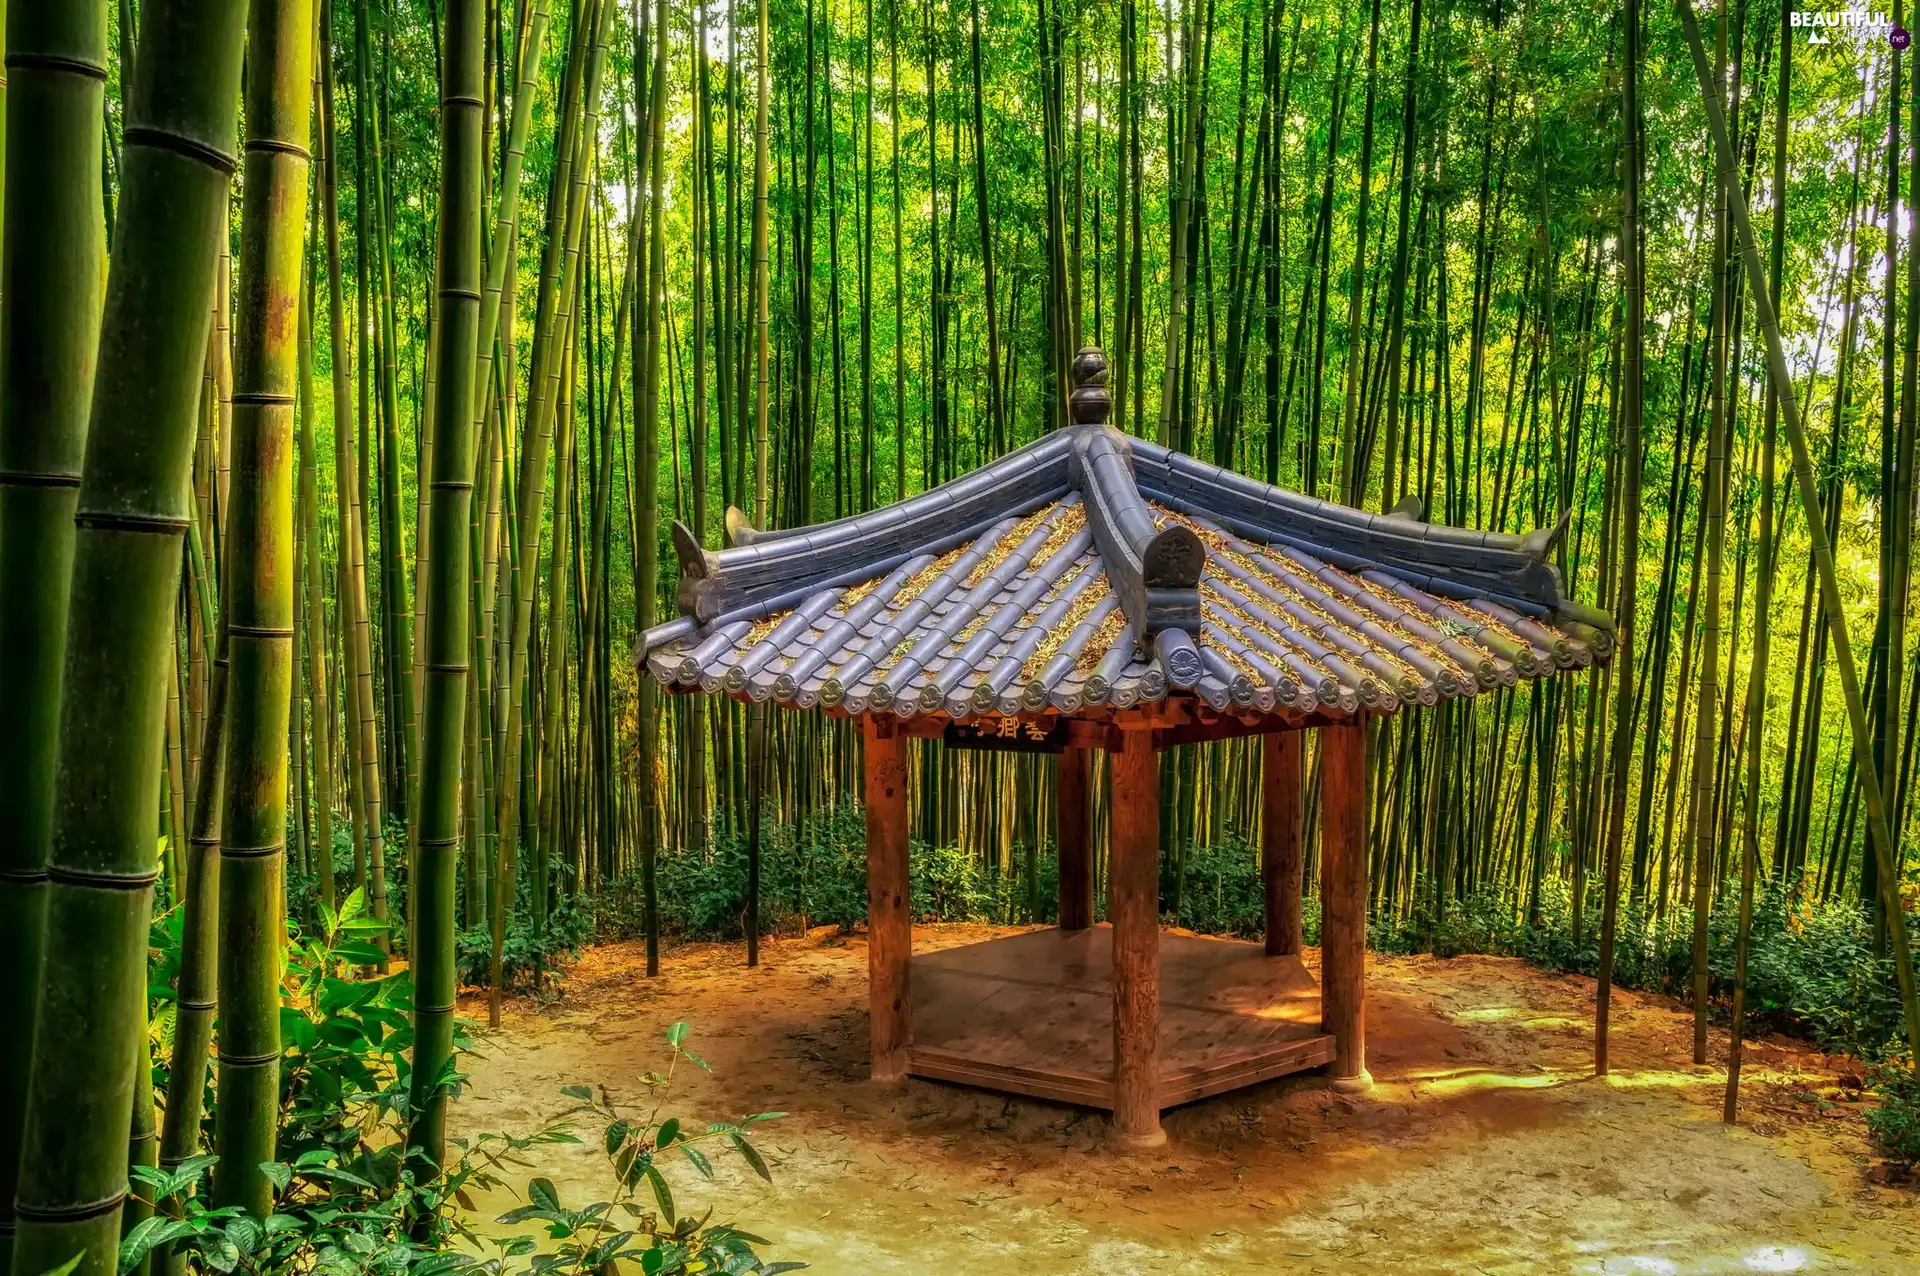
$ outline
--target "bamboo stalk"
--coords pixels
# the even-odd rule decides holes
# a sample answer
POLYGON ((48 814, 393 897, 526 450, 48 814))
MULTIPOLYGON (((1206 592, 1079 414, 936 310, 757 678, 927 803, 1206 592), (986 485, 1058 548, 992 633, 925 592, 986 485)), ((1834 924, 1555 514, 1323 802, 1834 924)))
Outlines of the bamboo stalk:
POLYGON ((457 978, 455 911, 460 832, 460 780, 469 656, 469 503, 472 495, 473 391, 483 286, 481 252, 484 23, 480 0, 452 0, 447 4, 441 102, 441 165, 438 237, 439 362, 435 408, 430 541, 427 682, 424 692, 416 899, 412 914, 416 923, 412 1142, 421 1148, 430 1167, 438 1170, 445 1158, 447 1101, 452 1089, 454 1006, 457 978))
POLYGON ((1769 374, 1779 399, 1779 414, 1791 448, 1793 471, 1806 519, 1810 553, 1814 558, 1853 743, 1858 779, 1867 810, 1869 836, 1880 870, 1889 939, 1913 1066, 1920 1071, 1920 1004, 1916 1003, 1915 976, 1896 870, 1897 844, 1893 841, 1837 580, 1832 548, 1823 525, 1816 481, 1779 332, 1777 318, 1720 104, 1712 89, 1713 82, 1690 0, 1675 0, 1705 103, 1720 189, 1731 210, 1741 241, 1748 285, 1766 347, 1769 374))
POLYGON ((0 327, 0 594, 7 602, 0 610, 0 690, 0 968, 15 974, 0 982, 0 1021, 13 1027, 0 1044, 0 1272, 8 1268, 16 1225, 14 1215, 45 930, 63 668, 75 534, 73 522, 97 350, 103 244, 98 210, 107 42, 105 3, 43 0, 10 6, 11 88, 0 84, 0 146, 4 147, 6 206, 13 208, 0 261, 0 294, 8 298, 8 321, 0 327))
POLYGON ((91 692, 63 705, 60 719, 44 968, 16 1206, 20 1224, 13 1261, 19 1272, 42 1272, 79 1256, 78 1276, 111 1276, 116 1267, 137 1039, 145 990, 148 915, 152 886, 168 644, 177 596, 201 368, 233 163, 228 154, 236 131, 244 14, 236 0, 149 0, 127 113, 119 235, 105 305, 77 515, 64 682, 91 692))

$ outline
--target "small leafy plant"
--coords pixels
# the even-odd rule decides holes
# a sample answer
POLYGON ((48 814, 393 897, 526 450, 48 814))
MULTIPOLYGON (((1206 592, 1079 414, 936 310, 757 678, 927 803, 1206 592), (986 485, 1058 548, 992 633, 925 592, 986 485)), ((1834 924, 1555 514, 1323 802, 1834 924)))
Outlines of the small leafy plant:
MULTIPOLYGON (((411 982, 404 973, 354 980, 353 968, 377 963, 383 923, 372 921, 357 893, 337 913, 323 912, 322 929, 290 946, 278 1159, 261 1167, 275 1189, 268 1217, 208 1204, 203 1190, 217 1157, 198 1155, 171 1169, 134 1166, 132 1190, 156 1212, 129 1231, 120 1248, 119 1270, 128 1274, 164 1255, 187 1270, 231 1276, 440 1276, 469 1271, 494 1276, 612 1276, 624 1264, 646 1276, 761 1276, 803 1268, 800 1263, 765 1263, 754 1250, 769 1242, 726 1222, 678 1213, 663 1164, 685 1162, 710 1181, 714 1174, 706 1148, 729 1146, 761 1177, 771 1179, 766 1162, 748 1138, 751 1127, 784 1114, 766 1113, 698 1128, 660 1112, 679 1065, 708 1066, 685 1045, 689 1027, 677 1023, 664 1035, 671 1055, 665 1071, 640 1078, 650 1100, 645 1115, 617 1107, 605 1091, 566 1087, 574 1106, 529 1136, 489 1133, 453 1141, 459 1159, 438 1173, 408 1142, 411 982), (539 1146, 581 1143, 574 1126, 587 1116, 605 1122, 600 1142, 617 1182, 612 1198, 570 1211, 549 1179, 533 1178, 524 1194, 530 1203, 503 1216, 505 1224, 538 1219, 555 1245, 541 1246, 532 1236, 484 1237, 473 1228, 474 1191, 504 1188, 511 1168, 525 1168, 539 1146)), ((473 1044, 462 1035, 456 1041, 463 1054, 473 1044)))
MULTIPOLYGON (((412 980, 409 974, 363 975, 382 961, 388 924, 369 915, 363 894, 355 890, 336 912, 320 903, 318 927, 290 941, 282 990, 280 1104, 276 1160, 261 1166, 276 1192, 267 1218, 205 1204, 202 1189, 216 1157, 196 1156, 171 1169, 133 1166, 131 1189, 156 1210, 123 1238, 120 1269, 130 1271, 156 1252, 184 1258, 197 1270, 223 1273, 319 1272, 329 1274, 439 1270, 445 1243, 460 1232, 457 1213, 467 1188, 495 1186, 506 1165, 523 1162, 522 1153, 541 1143, 578 1141, 553 1128, 522 1138, 487 1135, 445 1172, 438 1175, 406 1138, 411 1117, 412 980)), ((210 1089, 206 1118, 208 1139, 219 1094, 210 1089)), ((471 1051, 471 1038, 456 1030, 456 1052, 471 1051)), ((446 1079, 457 1088, 463 1077, 455 1071, 446 1079)))
POLYGON ((499 1222, 511 1225, 532 1220, 542 1222, 557 1245, 540 1253, 524 1236, 497 1243, 504 1260, 530 1257, 533 1276, 615 1271, 620 1264, 634 1264, 644 1276, 691 1276, 695 1273, 721 1273, 727 1276, 770 1276, 807 1267, 804 1262, 763 1262, 754 1248, 770 1243, 727 1222, 714 1222, 711 1209, 697 1216, 679 1213, 662 1165, 683 1160, 710 1182, 715 1175, 706 1148, 730 1147, 761 1179, 772 1182, 767 1163, 749 1139, 750 1127, 786 1114, 759 1113, 734 1122, 714 1122, 699 1130, 661 1111, 681 1063, 707 1070, 707 1064, 684 1046, 689 1026, 678 1022, 664 1034, 671 1054, 665 1072, 649 1072, 639 1079, 648 1092, 643 1111, 618 1105, 607 1092, 582 1085, 565 1086, 563 1093, 578 1102, 558 1119, 563 1125, 587 1117, 603 1124, 600 1144, 617 1184, 611 1198, 571 1209, 564 1204, 554 1183, 539 1177, 528 1183, 528 1203, 501 1216, 499 1222))

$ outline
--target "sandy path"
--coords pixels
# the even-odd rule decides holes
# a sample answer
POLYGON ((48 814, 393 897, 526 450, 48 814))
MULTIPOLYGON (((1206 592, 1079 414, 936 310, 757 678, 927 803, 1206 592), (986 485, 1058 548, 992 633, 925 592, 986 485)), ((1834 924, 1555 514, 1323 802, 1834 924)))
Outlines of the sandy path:
MULTIPOLYGON (((772 1109, 792 1112, 759 1139, 775 1168, 770 1190, 729 1165, 704 1200, 690 1166, 673 1178, 682 1207, 710 1203, 776 1243, 771 1256, 809 1260, 818 1273, 1093 1273, 1920 1272, 1920 1194, 1875 1184, 1857 1103, 1835 1081, 1847 1062, 1768 1041, 1751 1052, 1740 1129, 1718 1122, 1722 1072, 1686 1066, 1691 1020, 1667 1000, 1617 993, 1614 1079, 1589 1078, 1591 980, 1548 975, 1506 958, 1371 959, 1369 1061, 1377 1086, 1360 1098, 1337 1097, 1311 1072, 1167 1113, 1168 1148, 1137 1159, 1107 1153, 1102 1115, 918 1080, 891 1091, 865 1081, 865 942, 822 935, 765 944, 761 969, 745 971, 739 948, 702 944, 669 951, 660 980, 647 982, 639 945, 598 946, 567 973, 558 1002, 514 1005, 471 1069, 473 1088, 456 1109, 462 1130, 529 1129, 564 1105, 559 1086, 585 1081, 631 1097, 635 1075, 663 1061, 659 1032, 683 1018, 715 1076, 693 1078, 669 1110, 706 1120, 772 1109)), ((603 1167, 586 1150, 558 1149, 541 1165, 573 1205, 607 1194, 603 1167)), ((1002 932, 972 925, 916 929, 917 949, 969 942, 1002 932)))

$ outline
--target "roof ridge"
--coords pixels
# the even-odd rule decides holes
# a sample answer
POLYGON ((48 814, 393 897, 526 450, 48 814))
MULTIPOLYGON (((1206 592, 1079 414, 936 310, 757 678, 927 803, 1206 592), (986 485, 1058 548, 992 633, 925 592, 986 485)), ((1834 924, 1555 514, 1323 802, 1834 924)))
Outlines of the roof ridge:
POLYGON ((1106 423, 1113 401, 1107 389, 1108 361, 1099 347, 1084 346, 1072 363, 1076 384, 1069 401, 1074 420, 1069 477, 1085 498, 1089 522, 1113 588, 1137 636, 1156 644, 1162 631, 1200 632, 1201 612, 1198 584, 1206 563, 1206 548, 1191 528, 1179 523, 1157 526, 1133 465, 1132 439, 1106 423))

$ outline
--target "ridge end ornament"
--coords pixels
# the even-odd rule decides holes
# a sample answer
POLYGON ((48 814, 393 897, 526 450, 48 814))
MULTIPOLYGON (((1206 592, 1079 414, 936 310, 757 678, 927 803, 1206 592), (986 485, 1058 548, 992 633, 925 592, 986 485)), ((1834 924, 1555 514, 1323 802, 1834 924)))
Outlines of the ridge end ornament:
POLYGON ((1107 357, 1099 347, 1089 344, 1077 353, 1072 364, 1074 387, 1069 399, 1073 423, 1083 426, 1101 426, 1106 424, 1112 409, 1112 397, 1107 388, 1109 365, 1107 357))

